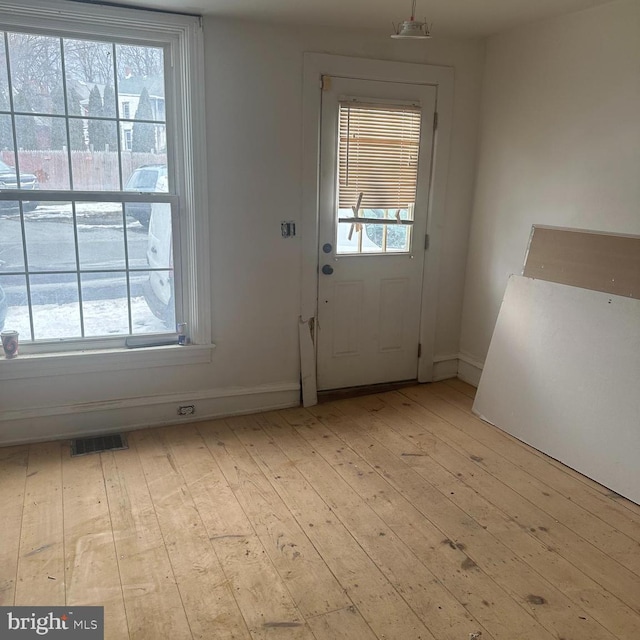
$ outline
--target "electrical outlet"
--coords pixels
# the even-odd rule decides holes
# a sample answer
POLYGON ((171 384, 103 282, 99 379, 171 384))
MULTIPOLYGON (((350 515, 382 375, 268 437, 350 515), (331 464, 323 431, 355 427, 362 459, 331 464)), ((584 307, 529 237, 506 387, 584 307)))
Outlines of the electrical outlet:
POLYGON ((177 410, 178 415, 181 416, 185 416, 194 415, 195 413, 195 405, 180 405, 177 410))

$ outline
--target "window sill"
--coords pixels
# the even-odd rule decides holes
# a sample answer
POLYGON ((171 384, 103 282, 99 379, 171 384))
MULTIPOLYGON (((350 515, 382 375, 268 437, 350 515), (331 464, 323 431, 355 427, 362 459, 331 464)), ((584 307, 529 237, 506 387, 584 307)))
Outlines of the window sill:
POLYGON ((211 363, 211 355, 215 344, 182 346, 176 345, 130 349, 91 350, 62 353, 53 353, 20 355, 14 359, 0 358, 0 380, 9 380, 60 375, 69 375, 100 372, 110 372, 126 370, 211 363))

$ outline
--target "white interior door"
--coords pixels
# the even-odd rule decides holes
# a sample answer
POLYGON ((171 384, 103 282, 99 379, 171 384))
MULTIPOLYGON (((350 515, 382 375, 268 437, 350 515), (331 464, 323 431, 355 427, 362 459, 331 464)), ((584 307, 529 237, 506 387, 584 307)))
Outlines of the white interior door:
POLYGON ((317 382, 319 390, 325 390, 413 379, 417 379, 420 317, 433 141, 433 120, 437 91, 433 86, 325 77, 322 95, 319 225, 318 314, 317 339, 317 382), (391 193, 394 189, 402 193, 397 201, 391 193))

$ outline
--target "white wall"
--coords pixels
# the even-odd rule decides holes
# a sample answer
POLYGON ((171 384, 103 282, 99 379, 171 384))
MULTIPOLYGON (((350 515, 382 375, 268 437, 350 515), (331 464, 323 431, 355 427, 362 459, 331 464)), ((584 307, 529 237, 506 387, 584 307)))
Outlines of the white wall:
POLYGON ((199 415, 228 413, 297 402, 299 374, 297 325, 300 299, 300 238, 285 240, 280 236, 280 221, 298 220, 301 204, 301 139, 303 52, 308 51, 455 66, 455 106, 446 217, 440 275, 436 353, 446 355, 458 352, 465 257, 475 169, 475 152, 484 46, 481 42, 437 40, 416 43, 391 41, 387 33, 270 26, 253 23, 206 19, 205 23, 208 172, 200 177, 208 181, 210 197, 213 338, 217 346, 210 364, 2 381, 0 388, 0 443, 82 431, 111 429, 176 420, 175 408, 180 398, 195 400, 199 415), (20 419, 21 412, 29 410, 28 419, 20 419))
POLYGON ((532 224, 545 224, 635 234, 640 234, 640 6, 637 0, 623 0, 490 38, 487 43, 477 181, 472 222, 464 301, 461 351, 476 360, 484 361, 509 274, 520 273, 532 224))
POLYGON ((280 220, 298 220, 301 200, 301 127, 302 53, 307 51, 455 66, 455 109, 443 257, 436 354, 457 353, 467 232, 473 184, 479 95, 484 46, 478 42, 432 41, 427 43, 397 42, 382 33, 267 27, 252 23, 207 21, 207 59, 210 80, 207 91, 210 126, 209 134, 214 263, 226 266, 223 272, 214 270, 214 299, 218 302, 213 317, 215 337, 221 353, 228 348, 237 356, 238 374, 246 375, 246 362, 257 355, 265 375, 271 368, 269 361, 279 358, 293 376, 297 376, 296 327, 299 283, 298 242, 280 239, 280 220), (262 331, 255 331, 255 313, 260 314, 265 324, 262 331), (249 254, 238 251, 243 245, 252 248, 249 254), (246 129, 239 138, 238 126, 241 122, 246 129), (230 234, 238 234, 229 242, 230 234))

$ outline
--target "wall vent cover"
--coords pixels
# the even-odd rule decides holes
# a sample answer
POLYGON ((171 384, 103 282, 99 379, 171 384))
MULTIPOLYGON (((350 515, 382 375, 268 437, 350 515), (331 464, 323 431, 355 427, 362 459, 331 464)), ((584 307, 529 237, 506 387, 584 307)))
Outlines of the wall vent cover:
POLYGON ((109 435, 97 436, 84 438, 80 438, 72 440, 71 455, 72 457, 107 451, 128 449, 127 441, 122 434, 111 434, 109 435))

